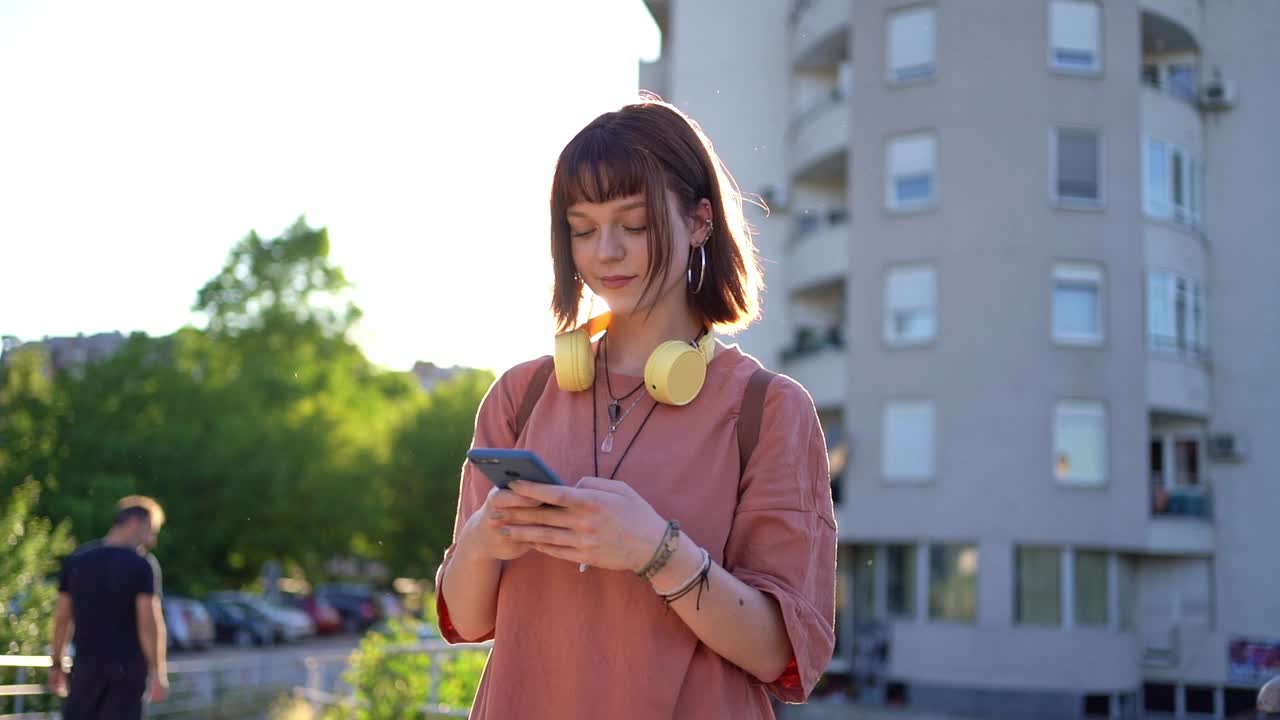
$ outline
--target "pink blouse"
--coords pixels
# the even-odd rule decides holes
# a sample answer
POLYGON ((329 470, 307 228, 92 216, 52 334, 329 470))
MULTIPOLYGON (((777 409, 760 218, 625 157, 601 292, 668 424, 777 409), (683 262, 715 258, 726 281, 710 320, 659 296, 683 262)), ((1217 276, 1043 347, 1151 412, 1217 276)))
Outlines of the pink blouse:
MULTIPOLYGON (((740 473, 736 425, 746 383, 760 363, 731 346, 722 347, 708 368, 706 384, 695 400, 684 407, 657 406, 614 479, 627 482, 665 518, 676 518, 687 535, 737 578, 777 599, 794 655, 788 670, 772 683, 764 684, 703 645, 674 611, 668 610, 646 581, 631 572, 588 569, 534 551, 505 564, 498 588, 496 627, 487 638, 462 638, 453 627, 440 584, 454 547, 447 549, 437 576, 437 606, 441 633, 450 643, 495 640, 470 717, 483 719, 656 718, 774 718, 766 692, 788 702, 803 702, 833 657, 836 533, 824 437, 812 400, 801 385, 782 375, 773 380, 766 395, 759 440, 744 473, 740 473)), ((592 439, 592 391, 565 392, 550 378, 520 437, 514 434, 515 415, 540 360, 517 365, 495 381, 477 415, 473 447, 532 448, 567 484, 593 474, 593 451, 606 433, 608 396, 600 376, 596 393, 597 440, 592 439)), ((617 429, 613 453, 599 455, 600 474, 608 478, 654 401, 646 395, 617 429)), ((492 484, 469 465, 463 468, 455 534, 482 504, 492 484)), ((620 395, 642 379, 612 373, 612 388, 620 395)))

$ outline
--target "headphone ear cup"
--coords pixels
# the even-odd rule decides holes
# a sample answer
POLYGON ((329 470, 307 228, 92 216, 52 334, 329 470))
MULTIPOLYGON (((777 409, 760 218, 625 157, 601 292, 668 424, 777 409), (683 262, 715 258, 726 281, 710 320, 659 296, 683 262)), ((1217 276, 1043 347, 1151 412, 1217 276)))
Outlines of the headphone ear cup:
POLYGON ((593 384, 595 367, 594 358, 589 335, 586 329, 580 328, 575 330, 555 335, 554 366, 558 386, 563 390, 573 392, 589 389, 593 384))
POLYGON ((646 364, 644 374, 646 387, 651 396, 660 403, 676 406, 686 405, 696 397, 705 382, 707 364, 703 349, 694 347, 686 342, 672 340, 662 343, 650 356, 646 364))

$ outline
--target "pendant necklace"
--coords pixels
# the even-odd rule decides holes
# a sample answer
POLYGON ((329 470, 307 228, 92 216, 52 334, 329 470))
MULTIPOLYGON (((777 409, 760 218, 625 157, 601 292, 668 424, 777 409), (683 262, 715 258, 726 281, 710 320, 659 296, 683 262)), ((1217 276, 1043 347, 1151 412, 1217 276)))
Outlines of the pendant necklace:
POLYGON ((621 402, 641 389, 645 385, 643 380, 632 390, 620 397, 615 397, 612 392, 609 371, 607 337, 607 332, 602 340, 607 391, 610 397, 611 401, 607 408, 609 427, 605 438, 600 447, 601 452, 608 454, 612 452, 614 441, 614 434, 621 423, 639 403, 643 396, 639 396, 625 411, 621 411, 621 402))

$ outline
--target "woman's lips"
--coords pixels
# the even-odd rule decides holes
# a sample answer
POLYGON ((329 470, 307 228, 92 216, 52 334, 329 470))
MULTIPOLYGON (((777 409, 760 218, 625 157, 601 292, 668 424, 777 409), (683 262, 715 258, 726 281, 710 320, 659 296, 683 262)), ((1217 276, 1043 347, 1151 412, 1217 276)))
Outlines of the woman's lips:
POLYGON ((607 288, 612 290, 624 287, 630 283, 636 276, 606 276, 601 278, 602 284, 607 288))

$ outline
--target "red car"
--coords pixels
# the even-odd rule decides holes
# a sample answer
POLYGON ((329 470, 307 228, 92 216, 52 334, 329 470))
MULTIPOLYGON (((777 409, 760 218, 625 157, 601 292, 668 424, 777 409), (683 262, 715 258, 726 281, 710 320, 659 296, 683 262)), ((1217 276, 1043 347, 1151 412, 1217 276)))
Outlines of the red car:
POLYGON ((283 598, 285 603, 304 612, 311 620, 315 626, 318 635, 327 635, 337 633, 341 628, 341 618, 338 612, 327 600, 311 595, 305 596, 294 594, 285 594, 283 598))

